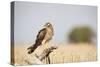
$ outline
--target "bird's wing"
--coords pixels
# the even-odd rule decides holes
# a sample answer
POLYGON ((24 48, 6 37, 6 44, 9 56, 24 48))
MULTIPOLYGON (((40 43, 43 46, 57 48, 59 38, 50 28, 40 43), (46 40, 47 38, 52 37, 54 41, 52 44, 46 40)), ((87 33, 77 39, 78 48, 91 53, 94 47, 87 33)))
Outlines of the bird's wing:
POLYGON ((46 28, 42 28, 44 29, 40 30, 38 34, 36 39, 35 44, 28 48, 29 49, 30 49, 28 52, 30 55, 33 51, 34 53, 34 51, 37 47, 41 45, 42 42, 45 37, 47 30, 46 32, 46 28))
POLYGON ((36 43, 40 44, 43 40, 45 37, 47 32, 46 28, 42 28, 44 29, 40 30, 38 34, 36 39, 36 43))

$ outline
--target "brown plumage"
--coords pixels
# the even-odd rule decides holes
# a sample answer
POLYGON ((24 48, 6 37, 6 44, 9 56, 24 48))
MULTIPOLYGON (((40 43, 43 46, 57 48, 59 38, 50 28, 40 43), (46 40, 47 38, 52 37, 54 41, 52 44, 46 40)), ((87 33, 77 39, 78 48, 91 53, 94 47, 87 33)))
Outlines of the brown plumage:
POLYGON ((48 42, 52 39, 53 33, 53 27, 52 26, 49 22, 45 24, 43 29, 39 31, 39 32, 36 39, 35 44, 29 47, 28 50, 29 50, 28 53, 29 54, 33 53, 37 47, 44 44, 48 42))

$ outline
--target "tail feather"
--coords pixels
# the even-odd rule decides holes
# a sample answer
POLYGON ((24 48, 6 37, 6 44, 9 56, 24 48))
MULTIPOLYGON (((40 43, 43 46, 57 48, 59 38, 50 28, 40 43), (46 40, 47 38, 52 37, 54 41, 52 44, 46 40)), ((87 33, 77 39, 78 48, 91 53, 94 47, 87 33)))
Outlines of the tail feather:
POLYGON ((34 44, 34 45, 26 49, 30 50, 28 52, 28 54, 29 54, 33 53, 38 46, 34 44))
POLYGON ((41 43, 37 43, 31 46, 32 47, 26 48, 29 50, 28 53, 29 54, 33 53, 37 47, 41 45, 41 43))

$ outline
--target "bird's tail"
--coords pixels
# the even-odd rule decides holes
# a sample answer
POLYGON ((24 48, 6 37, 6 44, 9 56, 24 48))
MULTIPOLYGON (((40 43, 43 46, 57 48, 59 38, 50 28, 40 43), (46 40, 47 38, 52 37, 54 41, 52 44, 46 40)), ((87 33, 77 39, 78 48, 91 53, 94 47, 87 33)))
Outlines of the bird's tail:
POLYGON ((38 46, 35 44, 26 49, 29 50, 28 53, 29 54, 33 53, 38 46))

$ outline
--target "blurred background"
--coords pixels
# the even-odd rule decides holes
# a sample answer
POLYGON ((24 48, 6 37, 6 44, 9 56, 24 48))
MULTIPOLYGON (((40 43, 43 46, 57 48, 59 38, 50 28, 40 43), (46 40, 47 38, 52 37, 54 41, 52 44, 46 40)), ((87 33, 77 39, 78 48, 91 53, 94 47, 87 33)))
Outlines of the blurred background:
POLYGON ((39 30, 43 28, 41 27, 47 22, 51 22, 52 26, 53 24, 54 30, 54 34, 52 42, 61 43, 67 43, 71 42, 73 43, 73 42, 77 43, 82 42, 96 43, 97 29, 97 8, 96 6, 74 5, 58 4, 39 3, 23 2, 15 2, 15 37, 14 35, 15 39, 15 43, 33 43, 35 40, 39 30))
POLYGON ((81 42, 92 43, 96 43, 96 39, 95 41, 96 37, 96 32, 95 32, 90 28, 92 27, 86 26, 83 26, 79 27, 74 27, 69 34, 69 42, 80 43, 81 42))

